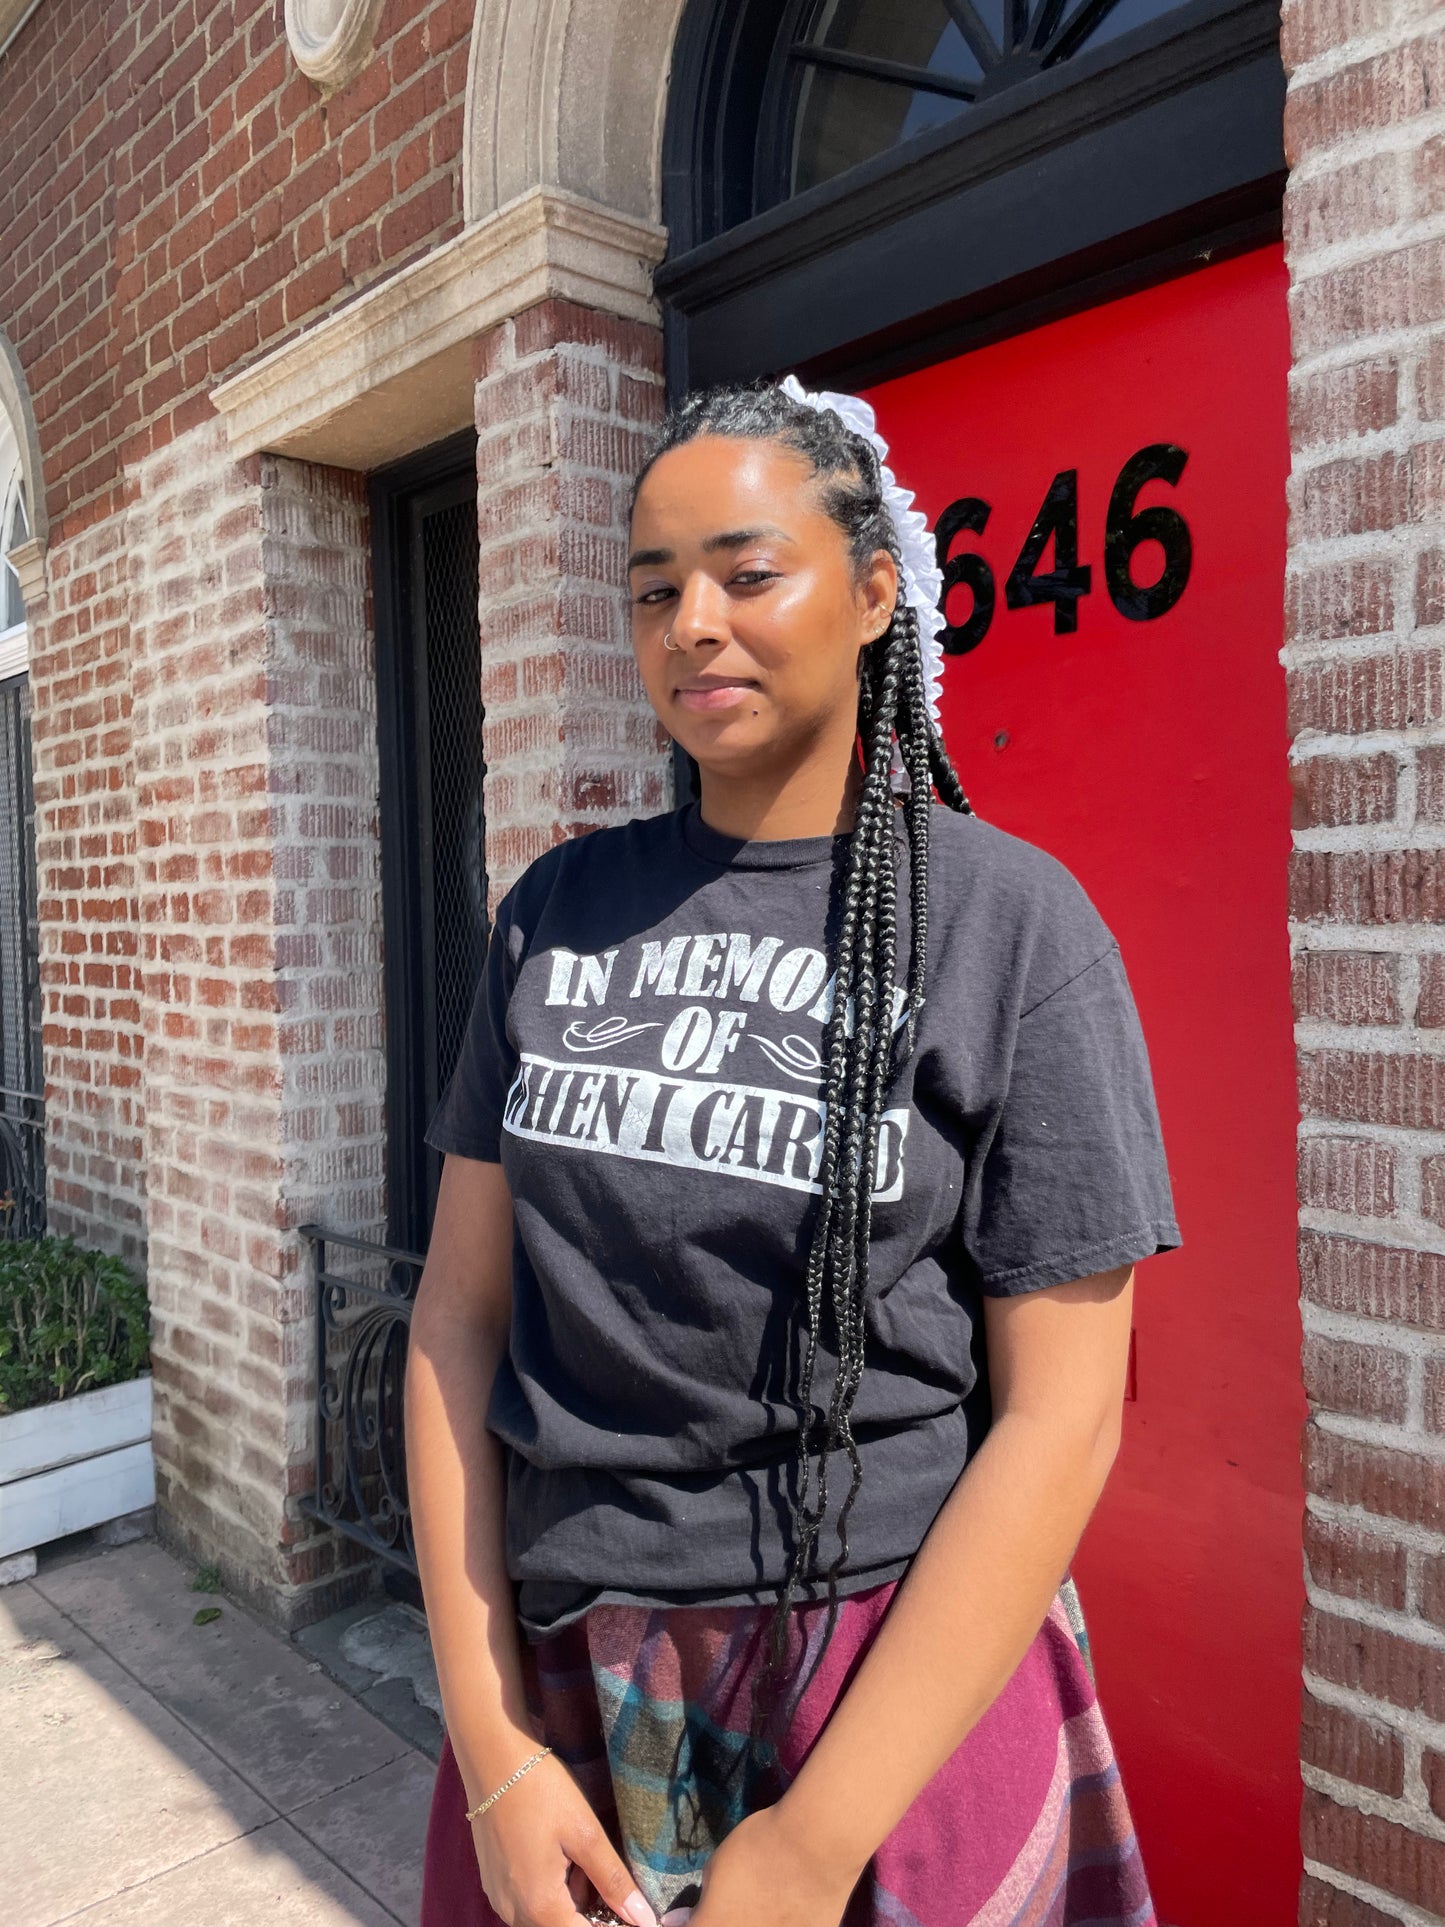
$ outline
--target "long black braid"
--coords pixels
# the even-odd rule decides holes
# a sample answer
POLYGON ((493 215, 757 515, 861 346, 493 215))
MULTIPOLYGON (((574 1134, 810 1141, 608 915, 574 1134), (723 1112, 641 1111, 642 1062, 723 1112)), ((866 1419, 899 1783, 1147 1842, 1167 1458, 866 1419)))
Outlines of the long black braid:
MULTIPOLYGON (((830 926, 836 930, 834 996, 825 1031, 824 1118, 818 1211, 806 1268, 806 1350, 800 1370, 797 1495, 791 1504, 794 1531, 789 1570, 766 1633, 766 1652, 753 1677, 750 1746, 767 1743, 751 1761, 759 1780, 770 1779, 779 1741, 831 1638, 838 1614, 837 1579, 848 1558, 847 1523, 863 1474, 849 1416, 863 1371, 872 1205, 881 1117, 891 1082, 913 1051, 925 994, 928 923, 929 838, 934 787, 948 806, 964 814, 972 811, 927 707, 918 615, 902 597, 901 591, 887 631, 861 651, 858 720, 865 776, 844 860, 835 876, 830 926), (839 1449, 847 1453, 852 1479, 836 1522, 840 1549, 826 1571, 828 1615, 812 1666, 785 1708, 791 1608, 803 1578, 816 1577, 815 1550, 826 1513, 828 1458, 839 1449), (901 1038, 897 1030, 897 818, 890 777, 895 740, 910 781, 902 809, 909 851, 910 947, 901 1038), (816 1415, 811 1394, 826 1297, 832 1309, 838 1368, 820 1445, 817 1509, 808 1508, 816 1415)), ((695 392, 668 416, 634 485, 633 498, 655 460, 701 434, 773 441, 804 456, 821 485, 820 504, 847 536, 851 561, 861 577, 881 548, 902 564, 897 533, 884 501, 878 458, 870 442, 849 430, 837 413, 800 404, 769 383, 695 392)))

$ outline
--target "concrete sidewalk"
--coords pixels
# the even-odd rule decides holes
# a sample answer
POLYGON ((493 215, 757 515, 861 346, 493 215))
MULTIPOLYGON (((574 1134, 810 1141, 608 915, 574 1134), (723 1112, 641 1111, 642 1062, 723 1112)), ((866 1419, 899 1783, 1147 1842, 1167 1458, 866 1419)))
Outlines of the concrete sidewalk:
POLYGON ((365 1681, 410 1703, 411 1722, 433 1720, 374 1656, 382 1627, 400 1612, 412 1645, 425 1649, 424 1621, 403 1607, 352 1607, 339 1629, 317 1628, 293 1642, 266 1626, 225 1594, 192 1591, 193 1569, 146 1536, 122 1545, 64 1542, 43 1551, 34 1577, 0 1589, 0 1904, 6 1927, 195 1927, 415 1927, 419 1911, 422 1852, 435 1766, 422 1726, 420 1746, 354 1695, 365 1681), (342 1686, 312 1653, 349 1650, 355 1676, 342 1686), (197 1626, 194 1615, 219 1606, 219 1617, 197 1626))

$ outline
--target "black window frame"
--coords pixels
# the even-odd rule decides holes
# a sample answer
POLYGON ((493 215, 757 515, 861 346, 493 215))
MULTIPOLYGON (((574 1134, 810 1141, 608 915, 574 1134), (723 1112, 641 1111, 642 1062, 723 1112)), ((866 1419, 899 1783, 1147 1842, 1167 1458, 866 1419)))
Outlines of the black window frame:
POLYGON ((779 12, 750 0, 691 0, 679 26, 664 137, 662 206, 671 246, 654 279, 664 310, 670 392, 797 368, 808 378, 857 387, 1278 236, 1285 168, 1278 0, 1197 0, 978 103, 966 113, 780 204, 751 211, 791 132, 780 27, 802 0, 779 12))

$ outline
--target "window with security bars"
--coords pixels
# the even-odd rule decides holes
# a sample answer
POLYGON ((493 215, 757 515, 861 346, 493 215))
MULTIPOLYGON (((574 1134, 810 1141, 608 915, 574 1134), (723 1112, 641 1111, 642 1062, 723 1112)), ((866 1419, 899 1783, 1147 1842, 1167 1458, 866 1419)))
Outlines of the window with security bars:
POLYGON ((456 1063, 481 968, 487 933, 476 511, 475 437, 467 434, 372 479, 377 636, 388 1077, 389 1242, 423 1251, 430 1231, 442 1160, 424 1143, 425 1128, 456 1063))
POLYGON ((38 928, 28 678, 23 674, 0 679, 0 1237, 36 1234, 44 1225, 43 1132, 43 1086, 38 928))

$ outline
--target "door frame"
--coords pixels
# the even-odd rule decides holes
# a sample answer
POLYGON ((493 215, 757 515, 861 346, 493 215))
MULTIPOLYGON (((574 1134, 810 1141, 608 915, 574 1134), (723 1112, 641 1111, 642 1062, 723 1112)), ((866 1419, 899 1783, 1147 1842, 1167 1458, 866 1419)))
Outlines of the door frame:
POLYGON ((740 220, 724 206, 726 176, 765 170, 779 131, 763 123, 767 101, 777 99, 748 30, 755 0, 692 0, 679 24, 663 143, 663 213, 671 246, 653 281, 663 305, 669 402, 695 387, 795 370, 826 386, 861 387, 1178 273, 1191 264, 1279 239, 1286 168, 1278 0, 1195 0, 1130 33, 1124 59, 1110 46, 1029 79, 938 128, 785 202, 740 220))
POLYGON ((476 433, 468 428, 369 476, 374 594, 387 1086, 385 1171, 389 1244, 413 1250, 425 1250, 435 1173, 428 1179, 428 1159, 439 1166, 440 1157, 426 1146, 426 1039, 435 1033, 435 958, 424 869, 430 864, 429 815, 421 800, 431 792, 428 747, 417 730, 417 679, 426 666, 424 610, 415 605, 412 508, 422 498, 438 508, 476 495, 476 433))

